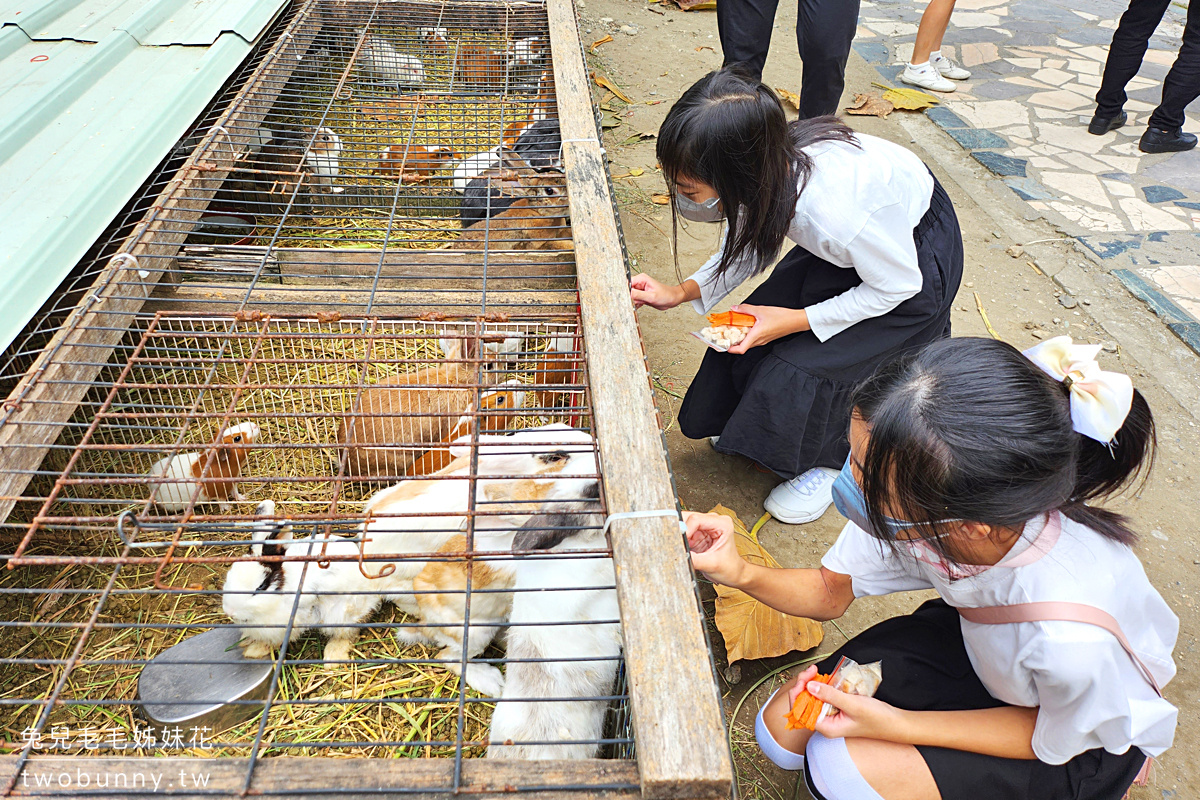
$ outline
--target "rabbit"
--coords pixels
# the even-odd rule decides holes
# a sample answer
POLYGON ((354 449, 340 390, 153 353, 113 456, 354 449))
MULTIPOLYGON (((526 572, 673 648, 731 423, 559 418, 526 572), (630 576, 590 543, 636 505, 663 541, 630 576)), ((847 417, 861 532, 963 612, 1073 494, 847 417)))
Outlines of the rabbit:
POLYGON ((541 36, 533 36, 519 39, 510 47, 508 53, 512 64, 518 66, 532 66, 539 62, 549 55, 548 44, 541 36))
POLYGON ((460 212, 461 225, 465 228, 481 220, 501 213, 522 197, 532 197, 548 193, 542 190, 541 185, 531 181, 538 173, 527 164, 521 156, 510 150, 502 150, 500 167, 487 170, 469 182, 465 190, 460 212))
POLYGON ((453 177, 452 184, 454 189, 461 192, 465 191, 469 182, 488 170, 498 167, 501 162, 501 151, 505 148, 501 145, 484 152, 477 153, 456 164, 453 168, 453 177))
MULTIPOLYGON (((289 557, 298 560, 233 562, 223 583, 223 611, 235 624, 243 626, 242 639, 246 658, 263 658, 282 645, 291 619, 290 642, 316 628, 327 638, 323 656, 326 661, 347 661, 359 631, 357 624, 366 621, 383 600, 383 593, 406 584, 401 579, 392 577, 375 562, 359 562, 360 544, 334 534, 315 532, 309 539, 293 540, 291 523, 286 520, 265 519, 252 526, 256 537, 267 541, 250 546, 253 557, 289 557), (318 555, 356 557, 348 560, 331 560, 325 568, 316 561, 299 559, 318 555), (363 570, 381 577, 368 578, 363 570)), ((255 515, 273 519, 276 510, 273 500, 260 502, 255 515)))
POLYGON ((507 88, 509 69, 509 59, 507 53, 490 49, 484 46, 472 44, 460 44, 457 49, 452 77, 465 87, 486 91, 497 91, 507 88))
POLYGON ((581 356, 576 353, 572 339, 554 339, 549 349, 539 357, 536 363, 533 378, 534 384, 542 388, 536 389, 536 400, 539 408, 550 409, 555 407, 563 393, 549 387, 557 385, 572 385, 579 382, 577 378, 581 371, 581 356))
POLYGON ((532 120, 541 121, 553 118, 555 112, 556 94, 553 70, 545 70, 541 75, 537 97, 531 115, 532 120))
MULTIPOLYGON (((388 84, 394 84, 398 90, 402 88, 417 88, 423 85, 425 78, 424 64, 417 57, 399 52, 387 41, 377 36, 366 36, 359 51, 359 62, 366 71, 381 79, 388 84)), ((365 30, 360 28, 356 33, 361 37, 365 35, 365 30)))
POLYGON ((321 127, 316 130, 312 143, 306 151, 304 160, 305 164, 317 177, 320 184, 331 186, 333 193, 341 193, 345 187, 334 186, 333 181, 340 173, 340 158, 343 148, 342 142, 339 136, 328 127, 321 127))
POLYGON ((217 444, 203 452, 188 452, 164 457, 150 467, 148 474, 156 485, 151 494, 152 503, 167 513, 182 513, 187 507, 192 497, 196 495, 196 505, 217 503, 221 512, 228 513, 232 508, 231 500, 237 503, 244 500, 237 489, 237 480, 248 459, 250 450, 260 435, 259 425, 249 422, 226 428, 220 433, 217 444))
MULTIPOLYGON (((467 540, 458 531, 467 524, 470 465, 469 438, 454 445, 455 460, 438 474, 440 480, 407 481, 376 493, 365 505, 364 537, 377 552, 431 552, 444 557, 426 562, 399 562, 397 570, 412 575, 412 593, 395 593, 387 597, 400 608, 424 621, 426 626, 397 629, 397 639, 405 644, 430 644, 443 648, 438 654, 450 671, 460 675, 463 655, 472 660, 492 642, 509 614, 513 576, 512 560, 486 561, 452 557, 466 550, 467 540), (471 577, 470 629, 464 646, 465 593, 469 569, 471 577), (439 516, 411 516, 435 512, 439 516)), ((476 467, 477 500, 474 533, 475 552, 509 551, 514 532, 540 506, 566 503, 587 495, 596 482, 596 461, 591 435, 559 425, 519 432, 508 436, 481 435, 476 467)), ((500 696, 504 678, 495 666, 469 662, 464 678, 469 686, 490 697, 500 696)))
POLYGON ((505 210, 489 218, 476 222, 461 233, 458 239, 444 245, 439 249, 482 250, 487 249, 506 250, 534 250, 538 249, 573 250, 573 243, 570 238, 569 211, 562 185, 562 173, 541 173, 527 179, 530 186, 538 191, 537 196, 518 198, 505 210))
MULTIPOLYGON (((618 606, 612 557, 551 558, 528 555, 517 560, 514 598, 507 638, 508 665, 504 691, 492 717, 487 757, 511 759, 583 759, 597 756, 608 702, 598 698, 612 693, 622 646, 618 606), (563 744, 532 744, 552 740, 563 744), (527 702, 536 698, 548 698, 539 702, 527 702)), ((591 484, 591 501, 532 517, 513 537, 512 550, 518 554, 533 550, 549 550, 555 553, 608 548, 602 529, 598 485, 591 484)))
POLYGON ((522 133, 513 148, 529 165, 538 170, 561 169, 561 155, 562 141, 558 121, 553 119, 545 119, 536 122, 522 133))
POLYGON ((400 477, 429 445, 445 441, 457 421, 470 407, 476 396, 475 388, 452 389, 447 386, 475 383, 482 371, 482 382, 489 385, 500 381, 500 373, 486 368, 481 371, 473 361, 478 351, 477 344, 469 338, 447 340, 444 351, 447 358, 444 363, 407 373, 387 377, 363 389, 358 411, 340 425, 337 443, 347 447, 346 473, 354 477, 400 477))
MULTIPOLYGON (((490 391, 483 394, 480 401, 480 430, 486 432, 499 432, 505 430, 512 417, 510 413, 525 406, 526 392, 519 390, 524 385, 517 381, 511 381, 497 386, 495 391, 490 391)), ((407 474, 414 476, 422 476, 432 474, 449 465, 453 459, 447 447, 433 447, 413 463, 407 470, 407 474)), ((472 406, 464 416, 460 418, 447 438, 454 439, 470 435, 473 429, 472 406)))
POLYGON ((431 147, 415 145, 391 144, 381 149, 379 164, 376 171, 384 176, 397 178, 404 183, 424 181, 438 171, 445 168, 448 163, 462 157, 450 147, 436 146, 431 147))

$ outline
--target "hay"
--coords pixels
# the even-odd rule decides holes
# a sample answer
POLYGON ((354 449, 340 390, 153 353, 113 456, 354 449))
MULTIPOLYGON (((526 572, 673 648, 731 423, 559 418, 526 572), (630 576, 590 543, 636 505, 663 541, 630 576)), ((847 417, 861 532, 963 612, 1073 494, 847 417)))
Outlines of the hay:
MULTIPOLYGON (((460 680, 441 666, 382 664, 285 664, 263 736, 263 755, 318 755, 330 757, 446 757, 454 754, 453 745, 368 745, 372 742, 456 741, 460 680), (295 747, 289 743, 360 742, 358 747, 295 747), (416 702, 421 698, 434 698, 437 702, 416 702)), ((144 591, 153 586, 154 565, 124 567, 76 666, 69 676, 60 699, 89 702, 54 707, 43 735, 47 741, 52 729, 65 725, 77 742, 83 729, 91 729, 102 749, 105 742, 134 742, 135 730, 147 727, 136 708, 136 683, 142 664, 176 643, 216 625, 229 623, 220 610, 220 595, 144 591), (174 630, 143 626, 149 623, 190 626, 174 630), (130 664, 94 663, 125 660, 130 664), (113 628, 112 623, 137 626, 113 628)), ((98 596, 65 594, 38 622, 43 626, 12 628, 6 644, 21 662, 0 671, 0 695, 8 699, 47 700, 64 666, 31 664, 26 659, 64 660, 71 652, 98 596), (52 623, 74 623, 74 627, 52 627, 52 623)), ((15 587, 48 586, 59 568, 25 567, 0 572, 0 620, 32 620, 40 595, 10 593, 15 587)), ((148 748, 125 754, 210 757, 250 755, 261 715, 224 732, 206 736, 211 747, 148 748)), ((400 647, 390 628, 364 628, 355 650, 360 658, 396 660, 434 658, 435 649, 418 646, 400 647)), ((474 702, 465 704, 464 756, 482 756, 493 703, 474 702)), ((169 584, 179 586, 199 581, 209 590, 220 589, 225 567, 191 564, 167 571, 169 584)), ((42 707, 32 702, 7 713, 2 739, 19 748, 21 731, 35 723, 42 707)), ((74 566, 67 569, 71 589, 102 590, 113 568, 74 566)), ((309 635, 289 645, 287 659, 321 659, 322 637, 309 635)), ((372 620, 383 624, 405 621, 405 616, 387 604, 372 620)), ((78 747, 59 753, 98 754, 78 747)), ((116 555, 111 547, 101 547, 97 554, 116 555)), ((195 734, 184 728, 184 743, 195 734)))

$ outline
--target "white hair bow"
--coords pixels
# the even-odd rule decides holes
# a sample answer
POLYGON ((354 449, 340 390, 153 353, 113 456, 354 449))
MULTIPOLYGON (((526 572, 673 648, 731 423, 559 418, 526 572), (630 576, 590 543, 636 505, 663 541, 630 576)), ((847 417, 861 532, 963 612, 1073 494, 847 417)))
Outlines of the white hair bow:
POLYGON ((1133 388, 1131 379, 1125 374, 1102 370, 1095 359, 1102 345, 1075 345, 1070 336, 1059 336, 1041 343, 1023 352, 1039 369, 1067 386, 1070 394, 1070 407, 1074 431, 1105 444, 1109 444, 1123 424, 1132 406, 1133 388))

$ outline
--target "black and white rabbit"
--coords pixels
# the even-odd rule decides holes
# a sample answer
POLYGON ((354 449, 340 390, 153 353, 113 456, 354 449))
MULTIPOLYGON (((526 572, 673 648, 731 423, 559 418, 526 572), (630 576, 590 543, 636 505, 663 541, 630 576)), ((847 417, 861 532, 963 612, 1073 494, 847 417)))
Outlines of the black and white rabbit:
POLYGON ((291 619, 290 642, 316 628, 328 639, 323 653, 326 661, 347 661, 359 631, 357 624, 365 621, 383 600, 383 594, 397 585, 380 563, 366 562, 360 566, 358 558, 360 544, 333 534, 318 533, 305 539, 293 540, 293 523, 275 518, 275 501, 265 500, 257 507, 256 516, 265 518, 250 525, 254 538, 266 541, 250 546, 254 559, 282 557, 286 560, 238 561, 231 565, 223 585, 223 610, 242 630, 243 651, 248 658, 263 658, 283 645, 291 619), (324 569, 314 560, 288 560, 323 554, 329 556, 354 556, 349 560, 332 560, 324 569), (383 577, 368 578, 361 569, 383 577))
POLYGON ((512 546, 515 554, 540 549, 567 556, 527 555, 517 560, 514 598, 507 638, 508 663, 504 691, 492 717, 487 756, 491 758, 550 760, 591 758, 597 755, 608 704, 602 697, 612 694, 622 646, 613 562, 608 556, 571 556, 572 551, 606 550, 596 483, 587 492, 593 500, 560 507, 556 512, 534 516, 515 534, 512 546))
POLYGON ((538 170, 561 169, 561 154, 562 142, 558 119, 541 119, 525 129, 512 148, 532 167, 538 170))

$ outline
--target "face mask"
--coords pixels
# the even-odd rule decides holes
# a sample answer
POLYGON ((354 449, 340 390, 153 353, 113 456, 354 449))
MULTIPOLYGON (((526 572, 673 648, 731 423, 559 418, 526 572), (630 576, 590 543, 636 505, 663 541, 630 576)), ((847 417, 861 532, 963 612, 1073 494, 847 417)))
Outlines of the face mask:
POLYGON ((675 199, 676 207, 680 215, 686 219, 697 222, 714 223, 725 221, 725 216, 723 210, 719 209, 720 197, 714 197, 702 203, 697 203, 680 194, 676 194, 675 199))

